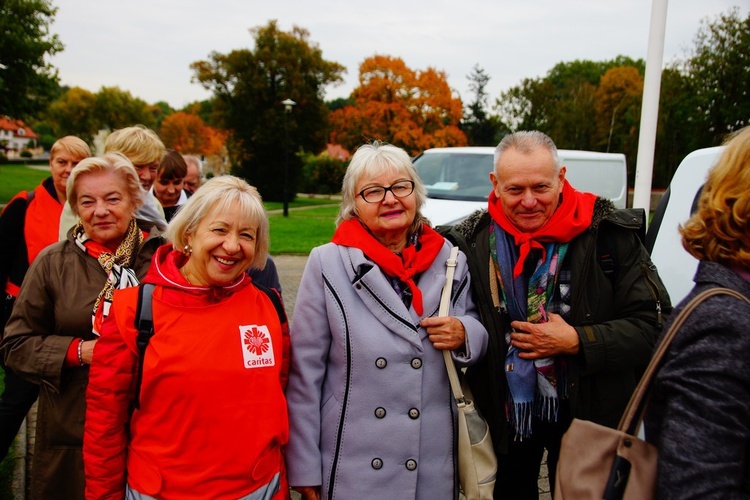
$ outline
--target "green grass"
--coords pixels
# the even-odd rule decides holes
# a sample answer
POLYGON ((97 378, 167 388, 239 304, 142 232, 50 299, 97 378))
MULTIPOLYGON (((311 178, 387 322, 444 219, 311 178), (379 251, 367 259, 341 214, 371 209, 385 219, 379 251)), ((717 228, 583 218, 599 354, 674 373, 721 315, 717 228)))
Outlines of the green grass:
POLYGON ((30 190, 37 186, 42 180, 50 176, 49 171, 32 169, 22 165, 0 164, 0 204, 5 204, 22 190, 30 190))
POLYGON ((289 212, 289 217, 285 217, 281 214, 270 214, 269 219, 270 223, 271 243, 270 251, 272 255, 285 254, 292 254, 307 255, 313 247, 329 242, 335 229, 334 222, 338 209, 338 201, 335 205, 301 210, 293 210, 289 212))
MULTIPOLYGON (((338 205, 340 201, 337 199, 332 199, 325 197, 317 197, 311 198, 307 196, 298 196, 294 201, 289 203, 289 208, 291 209, 310 206, 329 205, 338 205)), ((278 210, 283 210, 283 202, 264 202, 264 205, 267 211, 278 210)))
MULTIPOLYGON (((271 254, 294 254, 307 255, 312 248, 328 242, 333 234, 335 228, 333 224, 340 203, 338 199, 331 199, 326 196, 314 197, 300 196, 289 204, 289 217, 285 218, 280 212, 283 208, 283 202, 264 202, 266 210, 270 212, 271 247, 271 254)), ((0 204, 5 204, 20 191, 33 189, 40 181, 49 176, 49 172, 27 168, 22 165, 6 165, 0 165, 0 204)))

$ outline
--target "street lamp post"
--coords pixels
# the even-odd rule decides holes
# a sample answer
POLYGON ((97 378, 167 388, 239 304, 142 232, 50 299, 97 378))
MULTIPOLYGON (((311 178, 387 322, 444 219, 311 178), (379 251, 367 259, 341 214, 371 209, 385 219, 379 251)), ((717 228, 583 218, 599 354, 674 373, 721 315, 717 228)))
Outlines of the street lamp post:
POLYGON ((288 116, 296 102, 288 98, 281 102, 285 109, 284 116, 285 148, 284 177, 283 200, 283 216, 288 218, 289 190, 289 144, 288 121, 288 116))

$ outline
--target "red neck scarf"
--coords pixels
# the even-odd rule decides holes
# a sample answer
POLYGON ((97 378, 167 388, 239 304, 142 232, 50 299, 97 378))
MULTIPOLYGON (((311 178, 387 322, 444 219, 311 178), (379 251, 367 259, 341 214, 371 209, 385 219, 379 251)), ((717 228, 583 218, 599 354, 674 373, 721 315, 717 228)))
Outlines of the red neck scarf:
MULTIPOLYGON (((533 232, 522 232, 506 216, 501 203, 493 190, 490 194, 488 201, 488 211, 493 220, 507 233, 513 236, 515 243, 520 249, 519 259, 515 265, 513 274, 515 278, 521 275, 526 258, 532 249, 540 249, 545 252, 541 242, 550 242, 567 243, 590 227, 597 195, 577 191, 565 179, 560 204, 550 219, 540 228, 533 232)), ((547 257, 543 255, 543 260, 547 257)))
POLYGON ((360 249, 368 258, 375 262, 385 274, 397 277, 409 287, 412 293, 412 305, 419 316, 423 314, 422 295, 414 280, 415 275, 428 269, 440 251, 445 241, 438 233, 428 226, 423 224, 418 238, 418 245, 407 245, 399 255, 390 250, 376 239, 363 225, 358 219, 349 219, 341 223, 336 230, 331 241, 338 245, 356 248, 360 249))

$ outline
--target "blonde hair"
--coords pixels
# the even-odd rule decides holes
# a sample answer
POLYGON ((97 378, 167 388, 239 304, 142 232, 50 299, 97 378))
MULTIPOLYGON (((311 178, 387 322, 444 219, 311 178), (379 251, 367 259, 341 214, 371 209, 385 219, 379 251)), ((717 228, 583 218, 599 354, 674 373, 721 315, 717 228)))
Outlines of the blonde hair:
POLYGON ((81 139, 75 136, 69 135, 57 140, 52 146, 50 150, 50 161, 54 159, 60 151, 65 151, 78 158, 87 158, 91 156, 91 150, 87 143, 81 139))
POLYGON ((374 176, 389 172, 393 172, 403 175, 414 182, 414 188, 416 215, 409 232, 410 235, 417 231, 422 223, 430 223, 421 215, 421 210, 426 198, 426 189, 411 160, 405 150, 392 145, 375 141, 359 147, 353 156, 345 174, 342 184, 342 200, 336 220, 336 226, 343 221, 357 217, 356 200, 358 194, 356 190, 358 182, 365 176, 374 176))
POLYGON ((110 152, 119 152, 126 156, 133 164, 141 166, 160 161, 166 155, 166 148, 155 132, 142 125, 137 125, 113 131, 107 138, 105 142, 105 153, 110 152))
POLYGON ((729 137, 726 146, 717 163, 709 172, 707 181, 700 197, 697 211, 680 229, 683 245, 688 252, 698 259, 716 262, 726 265, 735 265, 750 270, 750 175, 750 127, 745 127, 729 137))
POLYGON ((202 219, 215 209, 221 212, 237 211, 243 219, 257 225, 255 245, 255 255, 250 267, 260 269, 264 268, 267 258, 270 241, 269 236, 269 225, 261 197, 256 188, 239 178, 227 175, 212 178, 207 182, 189 198, 187 202, 177 213, 168 226, 166 233, 166 237, 176 249, 181 250, 187 246, 187 237, 196 231, 202 219))
POLYGON ((108 153, 101 157, 89 157, 78 163, 71 171, 66 184, 67 199, 74 214, 78 217, 77 200, 78 195, 76 181, 81 177, 89 174, 108 173, 118 174, 124 182, 126 191, 132 202, 135 210, 141 207, 144 201, 144 192, 140 184, 138 174, 129 159, 120 153, 108 153))

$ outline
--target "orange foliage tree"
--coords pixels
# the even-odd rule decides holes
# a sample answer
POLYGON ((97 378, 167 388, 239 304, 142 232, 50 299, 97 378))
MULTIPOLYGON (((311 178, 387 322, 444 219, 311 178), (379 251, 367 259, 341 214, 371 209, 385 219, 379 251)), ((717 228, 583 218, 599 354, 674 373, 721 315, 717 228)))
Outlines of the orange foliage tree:
POLYGON ((467 138, 458 126, 462 116, 462 101, 453 95, 444 72, 429 68, 424 71, 414 71, 407 67, 402 59, 385 56, 374 56, 366 59, 360 66, 359 86, 350 94, 355 104, 334 111, 330 117, 332 130, 330 140, 352 151, 364 142, 378 139, 403 148, 413 155, 431 147, 460 146, 468 144, 467 138))
POLYGON ((595 106, 598 141, 603 150, 624 152, 629 159, 636 157, 638 130, 640 117, 644 78, 637 68, 633 66, 619 66, 608 69, 602 76, 595 94, 595 106))
POLYGON ((163 120, 160 130, 160 136, 167 148, 173 148, 183 153, 209 156, 219 154, 227 139, 227 133, 209 126, 197 115, 180 111, 169 115, 163 120))

